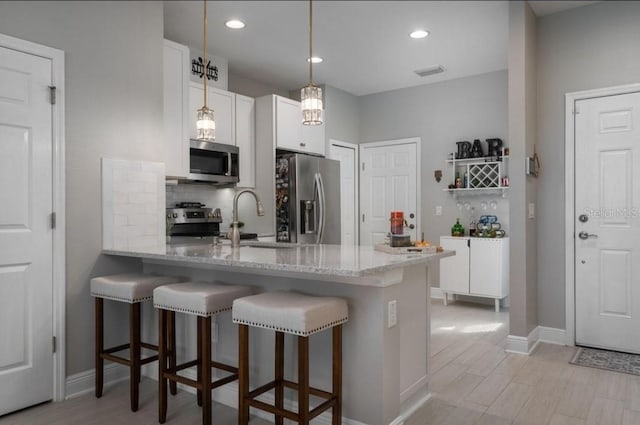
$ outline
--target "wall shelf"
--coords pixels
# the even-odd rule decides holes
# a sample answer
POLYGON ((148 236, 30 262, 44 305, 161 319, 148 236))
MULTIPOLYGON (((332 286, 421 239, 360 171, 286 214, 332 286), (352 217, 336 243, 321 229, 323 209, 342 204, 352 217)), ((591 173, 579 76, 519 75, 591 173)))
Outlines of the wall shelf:
POLYGON ((463 183, 463 187, 449 188, 442 189, 449 192, 456 198, 461 195, 498 195, 506 198, 508 188, 505 184, 504 178, 507 174, 507 164, 508 156, 501 156, 499 160, 488 157, 456 159, 453 153, 454 158, 446 161, 451 167, 451 183, 456 185, 456 178, 460 178, 463 183))

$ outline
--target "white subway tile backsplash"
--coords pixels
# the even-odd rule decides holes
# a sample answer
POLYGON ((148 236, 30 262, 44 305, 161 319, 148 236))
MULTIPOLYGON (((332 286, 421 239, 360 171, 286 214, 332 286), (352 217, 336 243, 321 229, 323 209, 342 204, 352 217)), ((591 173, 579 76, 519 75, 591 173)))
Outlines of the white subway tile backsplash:
POLYGON ((103 240, 103 249, 125 250, 130 249, 164 249, 166 236, 165 229, 165 175, 163 163, 102 158, 103 240))

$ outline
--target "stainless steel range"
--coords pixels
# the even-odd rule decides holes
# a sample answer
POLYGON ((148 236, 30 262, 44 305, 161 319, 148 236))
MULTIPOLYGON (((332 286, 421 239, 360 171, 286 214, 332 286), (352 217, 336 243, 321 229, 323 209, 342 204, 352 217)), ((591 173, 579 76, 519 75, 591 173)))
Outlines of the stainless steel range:
POLYGON ((168 235, 174 237, 182 236, 195 237, 220 236, 220 224, 222 221, 222 216, 219 208, 205 208, 205 205, 198 202, 183 202, 178 204, 177 203, 175 208, 167 208, 166 212, 168 235))

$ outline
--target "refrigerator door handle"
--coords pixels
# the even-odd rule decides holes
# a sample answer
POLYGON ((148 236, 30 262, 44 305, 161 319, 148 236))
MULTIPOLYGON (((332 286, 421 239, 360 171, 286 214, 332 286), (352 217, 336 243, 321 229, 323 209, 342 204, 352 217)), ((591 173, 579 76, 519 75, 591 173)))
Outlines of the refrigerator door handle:
POLYGON ((318 197, 318 220, 317 231, 316 244, 320 244, 323 236, 325 224, 325 195, 323 182, 322 177, 320 173, 316 173, 314 185, 316 189, 318 197))

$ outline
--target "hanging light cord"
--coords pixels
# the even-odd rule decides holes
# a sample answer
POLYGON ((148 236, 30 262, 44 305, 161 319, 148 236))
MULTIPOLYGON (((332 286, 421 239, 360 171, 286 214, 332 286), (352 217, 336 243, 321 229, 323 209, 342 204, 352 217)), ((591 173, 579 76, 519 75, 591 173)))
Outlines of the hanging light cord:
POLYGON ((204 77, 204 107, 207 107, 207 77, 208 79, 207 70, 207 63, 206 59, 207 49, 207 36, 206 38, 207 30, 207 0, 204 0, 204 9, 203 44, 203 55, 204 77))
POLYGON ((309 0, 309 60, 309 85, 312 85, 312 51, 312 0, 309 0))

